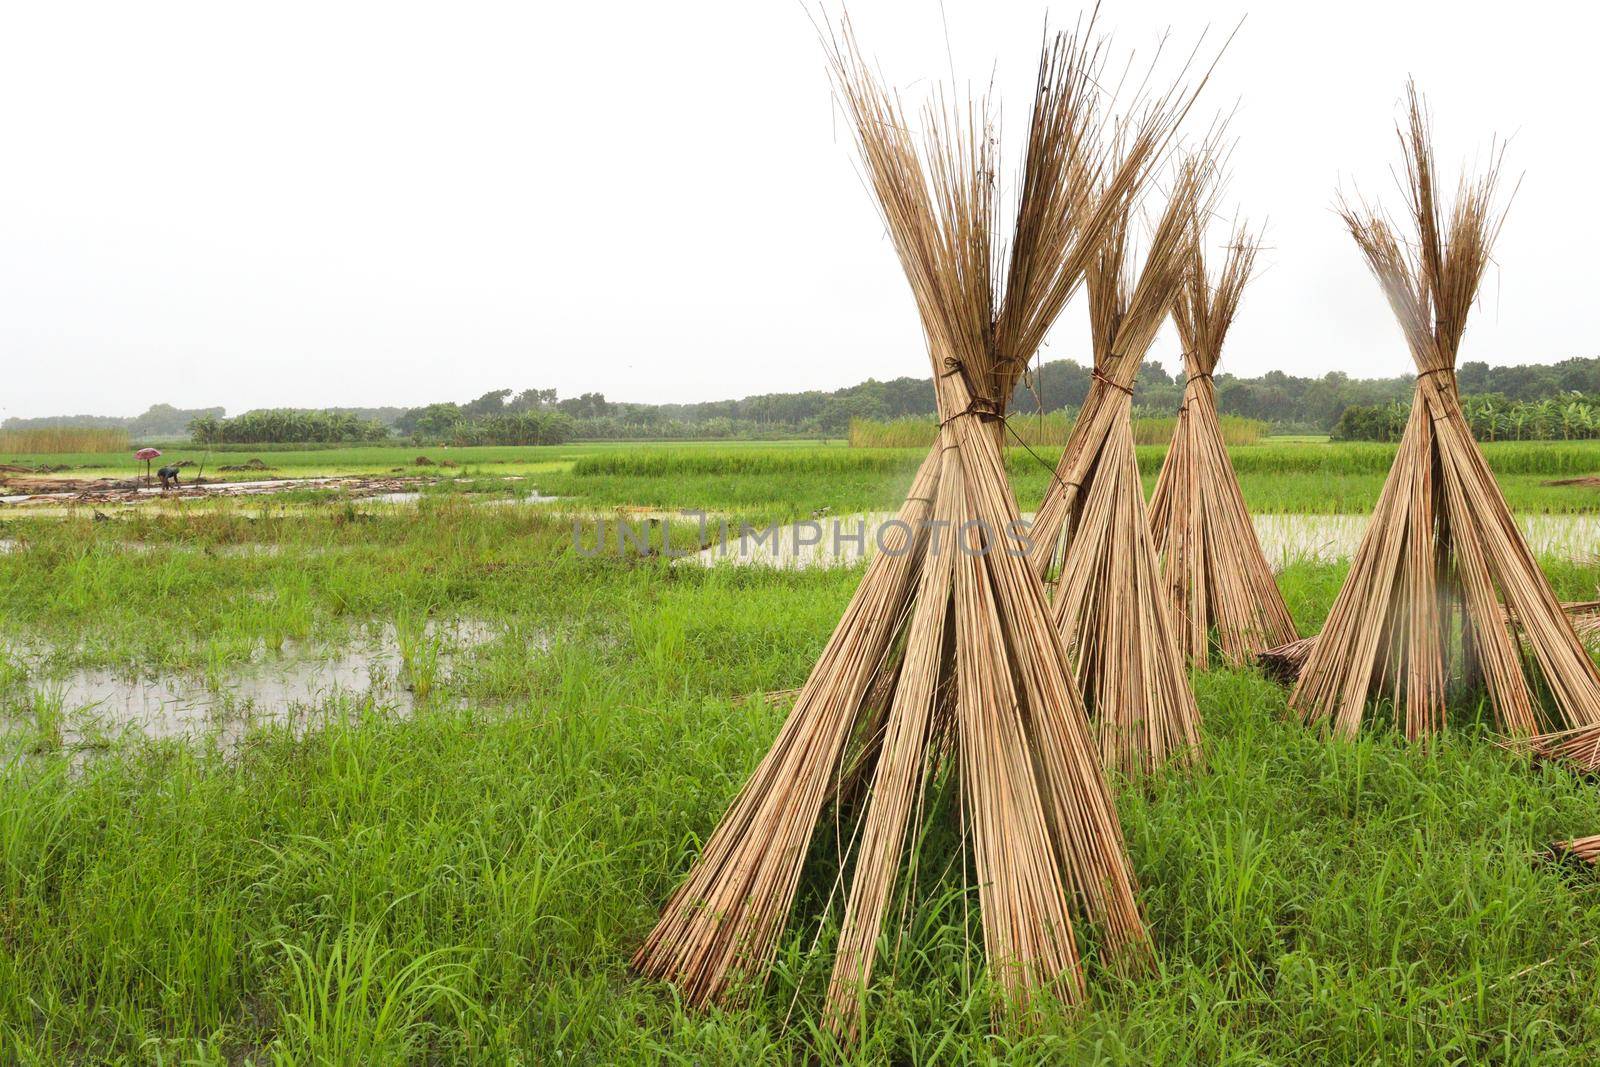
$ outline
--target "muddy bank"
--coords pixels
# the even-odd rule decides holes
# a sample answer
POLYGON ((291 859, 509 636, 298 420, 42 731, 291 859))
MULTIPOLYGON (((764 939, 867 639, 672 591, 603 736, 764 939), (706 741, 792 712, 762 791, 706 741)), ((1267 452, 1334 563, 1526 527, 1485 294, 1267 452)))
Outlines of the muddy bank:
POLYGON ((152 500, 197 499, 255 496, 306 488, 338 490, 354 497, 367 497, 406 492, 416 493, 435 482, 433 478, 413 476, 405 477, 328 476, 322 477, 265 479, 242 481, 199 481, 164 490, 158 485, 146 486, 141 479, 48 479, 13 477, 0 482, 0 504, 9 507, 36 505, 70 506, 135 504, 152 500))

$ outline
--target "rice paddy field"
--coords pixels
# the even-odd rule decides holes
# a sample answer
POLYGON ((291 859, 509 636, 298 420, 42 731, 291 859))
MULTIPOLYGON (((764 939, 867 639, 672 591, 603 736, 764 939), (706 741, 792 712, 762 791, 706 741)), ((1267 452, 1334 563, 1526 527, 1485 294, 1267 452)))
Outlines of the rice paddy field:
MULTIPOLYGON (((930 447, 937 436, 936 420, 929 418, 904 418, 890 421, 853 419, 849 429, 848 440, 853 447, 930 447)), ((1019 414, 1008 420, 1011 436, 1008 443, 1019 442, 1032 446, 1048 444, 1059 448, 1064 446, 1072 430, 1073 420, 1060 410, 1039 416, 1019 414)), ((1225 441, 1229 445, 1257 444, 1265 436, 1269 428, 1266 422, 1229 415, 1219 418, 1225 441)), ((1166 444, 1171 438, 1178 419, 1174 416, 1154 417, 1136 416, 1130 420, 1136 444, 1166 444)))
MULTIPOLYGON (((0 1061, 8 1063, 928 1063, 1594 1063, 1600 1055, 1600 877, 1541 858, 1550 841, 1600 832, 1597 784, 1499 749, 1482 699, 1458 693, 1451 729, 1433 745, 1408 747, 1385 728, 1330 741, 1286 716, 1285 691, 1253 669, 1195 674, 1208 770, 1118 782, 1119 807, 1160 959, 1155 974, 1121 979, 1097 965, 1095 931, 1083 928, 1091 1001, 1076 1012, 1046 1010, 1023 1032, 995 1026, 975 932, 975 891, 957 875, 925 878, 906 935, 886 945, 859 1043, 838 1048, 817 1027, 840 910, 823 862, 802 887, 797 916, 828 915, 785 936, 773 980, 729 1008, 692 1013, 666 987, 631 977, 627 959, 769 742, 859 579, 862 568, 697 567, 615 548, 574 552, 574 523, 690 508, 758 523, 895 508, 922 453, 833 442, 444 449, 393 447, 212 453, 209 465, 260 458, 281 477, 394 471, 438 476, 412 499, 366 501, 315 488, 240 499, 152 501, 116 508, 0 506, 0 1061)), ((1563 600, 1600 598, 1599 487, 1548 482, 1600 475, 1600 442, 1485 447, 1514 511, 1568 531, 1541 547, 1541 562, 1563 600)), ((1362 516, 1375 502, 1393 446, 1267 440, 1232 450, 1249 506, 1284 523, 1362 516)), ((1348 561, 1312 552, 1286 555, 1276 576, 1302 632, 1314 632, 1332 603, 1348 561)), ((1030 511, 1044 492, 1054 448, 1007 456, 1020 506, 1030 511)), ((97 454, 0 455, 0 462, 128 476, 132 462, 97 454)), ((1163 448, 1139 450, 1148 491, 1163 448)))

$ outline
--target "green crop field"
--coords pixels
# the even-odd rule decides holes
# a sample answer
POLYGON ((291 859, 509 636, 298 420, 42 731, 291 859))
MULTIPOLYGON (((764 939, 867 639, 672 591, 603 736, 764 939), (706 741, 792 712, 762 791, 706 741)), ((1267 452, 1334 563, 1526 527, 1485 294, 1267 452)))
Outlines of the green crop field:
MULTIPOLYGON (((577 455, 572 463, 537 479, 540 491, 597 503, 757 510, 792 519, 826 506, 836 513, 898 507, 926 449, 747 447, 732 452, 716 446, 684 451, 656 446, 633 446, 577 455)), ((1268 442, 1230 449, 1248 506, 1259 512, 1364 514, 1373 508, 1394 453, 1392 444, 1268 442)), ((1600 486, 1545 486, 1550 481, 1600 473, 1600 441, 1551 444, 1513 443, 1487 445, 1484 450, 1514 510, 1530 512, 1584 512, 1600 506, 1600 486)), ((1019 507, 1030 512, 1043 496, 1061 449, 1012 447, 1006 457, 1019 507)), ((1140 446, 1138 453, 1147 493, 1152 488, 1166 450, 1164 446, 1140 446)))
MULTIPOLYGON (((843 442, 685 442, 665 446, 638 442, 592 443, 557 446, 482 446, 454 447, 431 445, 233 445, 209 447, 183 442, 156 442, 163 453, 162 463, 190 462, 209 477, 222 477, 218 468, 260 459, 270 470, 248 477, 295 476, 386 473, 396 467, 414 467, 419 456, 436 464, 448 461, 464 468, 484 468, 500 473, 519 473, 532 467, 569 463, 582 456, 667 448, 681 454, 734 453, 750 448, 764 452, 798 449, 808 452, 845 447, 843 442)), ((0 463, 47 468, 55 472, 86 476, 130 476, 143 473, 144 465, 129 453, 85 452, 0 452, 0 463)))
MULTIPOLYGON (((1101 970, 1086 928, 1091 1001, 1076 1013, 1046 1010, 1023 1032, 996 1026, 969 921, 976 894, 956 873, 927 886, 904 939, 886 945, 860 1044, 837 1049, 817 1029, 839 915, 824 862, 806 876, 796 926, 781 944, 774 979, 735 1007, 691 1013, 668 987, 632 978, 627 958, 777 730, 788 705, 763 696, 800 685, 853 591, 862 569, 705 569, 610 551, 591 557, 572 552, 573 512, 622 506, 705 509, 762 520, 895 507, 922 453, 834 444, 715 444, 456 449, 376 447, 211 453, 213 466, 258 456, 284 476, 392 471, 443 476, 416 504, 366 506, 335 491, 45 514, 0 505, 0 1061, 8 1063, 793 1063, 1594 1063, 1600 1055, 1600 877, 1539 861, 1550 840, 1600 832, 1600 796, 1593 784, 1498 748, 1482 700, 1463 694, 1442 740, 1409 747, 1383 728, 1331 742, 1287 716, 1284 690, 1250 669, 1196 675, 1208 770, 1118 783, 1120 809, 1160 960, 1154 975, 1123 980, 1101 970), (124 713, 153 688, 181 684, 215 697, 215 707, 184 734, 142 727, 124 713), (263 670, 325 669, 382 635, 394 656, 339 689, 256 688, 263 670), (530 489, 565 499, 556 505, 485 506, 530 489), (456 468, 417 468, 418 454, 456 468)), ((1376 499, 1392 447, 1270 440, 1233 449, 1246 496, 1256 510, 1360 514, 1376 499)), ((1541 483, 1600 472, 1600 443, 1492 445, 1484 449, 1517 511, 1595 513, 1600 490, 1541 483)), ((1320 626, 1346 565, 1301 562, 1278 577, 1303 632, 1320 626)), ((1600 545, 1542 560, 1563 599, 1600 597, 1600 545)), ((1007 457, 1022 507, 1040 499, 1055 450, 1007 457)), ((129 474, 133 463, 57 454, 0 459, 129 474)), ((1163 450, 1140 448, 1148 487, 1163 450)))
MULTIPOLYGON (((836 513, 897 507, 926 449, 909 448, 849 448, 845 442, 588 443, 557 446, 451 447, 404 445, 309 448, 234 447, 228 452, 178 444, 165 445, 163 462, 194 462, 187 475, 223 480, 402 473, 481 482, 512 476, 526 477, 540 492, 594 504, 717 509, 766 518, 796 518, 826 506, 836 513), (238 472, 219 470, 260 458, 267 470, 238 472)), ((1394 453, 1394 445, 1269 437, 1258 443, 1230 449, 1248 505, 1257 512, 1364 514, 1372 509, 1394 453)), ((1529 512, 1583 512, 1600 506, 1600 486, 1546 486, 1547 481, 1600 474, 1600 442, 1490 443, 1483 448, 1514 510, 1529 512)), ((0 463, 47 467, 66 477, 136 476, 144 470, 130 455, 72 454, 0 454, 0 463)), ((1006 458, 1020 508, 1030 511, 1044 493, 1060 447, 1008 448, 1006 458)), ((1166 446, 1145 444, 1138 449, 1147 492, 1152 489, 1166 446)))

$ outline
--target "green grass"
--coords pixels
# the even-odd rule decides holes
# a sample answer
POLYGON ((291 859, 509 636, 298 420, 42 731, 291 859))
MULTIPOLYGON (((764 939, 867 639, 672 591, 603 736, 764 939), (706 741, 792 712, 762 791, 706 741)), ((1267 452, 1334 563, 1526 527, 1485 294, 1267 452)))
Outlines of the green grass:
MULTIPOLYGON (((859 579, 859 571, 695 570, 628 558, 571 555, 569 523, 525 508, 481 508, 449 492, 371 516, 330 498, 290 508, 252 500, 206 510, 133 509, 109 523, 7 517, 0 534, 26 546, 0 556, 0 634, 54 647, 39 665, 0 652, 0 1059, 6 1062, 387 1062, 782 1063, 839 1057, 814 1032, 834 928, 801 923, 783 943, 773 983, 743 1008, 687 1013, 667 987, 632 979, 625 962, 725 806, 770 742, 784 714, 754 694, 799 685, 859 579), (65 743, 55 679, 77 665, 217 674, 288 640, 337 641, 376 621, 395 622, 417 713, 346 697, 323 703, 304 737, 265 722, 231 755, 196 744, 114 737, 87 755, 65 743), (483 619, 501 635, 444 669, 422 625, 427 617, 483 619)), ((1197 679, 1210 770, 1122 789, 1120 807, 1161 962, 1155 975, 1123 982, 1091 965, 1092 1001, 1078 1014, 1049 1012, 1030 1033, 995 1032, 971 957, 960 878, 931 886, 905 943, 885 960, 856 1062, 1591 1063, 1600 1052, 1600 879, 1534 862, 1549 839, 1600 831, 1600 793, 1560 771, 1529 767, 1490 743, 1477 702, 1455 708, 1453 730, 1432 747, 1406 746, 1384 729, 1332 743, 1286 719, 1283 691, 1251 672, 1219 672, 1197 679)), ((632 446, 569 452, 557 477, 599 499, 640 505, 699 493, 767 514, 831 496, 877 501, 909 472, 839 460, 845 449, 691 447, 663 460, 632 446)), ((1344 567, 1298 564, 1280 580, 1301 626, 1320 625, 1344 567)), ((1595 595, 1600 566, 1548 564, 1561 596, 1595 595)), ((1283 496, 1326 491, 1324 477, 1279 477, 1283 496)), ((803 888, 806 902, 827 895, 824 864, 803 888)))
MULTIPOLYGON (((657 507, 721 509, 766 518, 796 518, 826 506, 835 514, 897 508, 926 451, 921 449, 780 449, 753 447, 732 452, 710 447, 688 454, 661 448, 639 448, 578 457, 569 468, 546 472, 535 479, 541 491, 599 505, 646 504, 657 507)), ((1373 508, 1394 455, 1394 446, 1378 444, 1274 444, 1269 442, 1230 449, 1248 505, 1257 512, 1366 514, 1373 508)), ((1518 511, 1581 512, 1600 506, 1600 489, 1541 484, 1554 478, 1600 472, 1600 441, 1544 444, 1504 443, 1484 447, 1512 507, 1518 511)), ((1033 511, 1049 486, 1060 449, 1043 447, 1031 451, 1009 448, 1006 459, 1020 509, 1033 511)), ((1162 446, 1141 446, 1137 451, 1148 494, 1167 450, 1162 446)))
MULTIPOLYGON (((582 690, 506 715, 438 710, 401 723, 373 710, 300 741, 265 732, 236 764, 167 746, 116 752, 70 782, 62 760, 7 775, 4 832, 9 950, 0 960, 0 1024, 18 1058, 264 1058, 350 1063, 456 1059, 604 1062, 788 1062, 805 1054, 824 974, 794 937, 782 955, 795 963, 753 1007, 701 1017, 682 1012, 667 989, 629 979, 624 959, 777 722, 757 705, 689 695, 639 708, 622 686, 583 671, 582 690), (795 993, 799 1025, 782 1025, 795 993)), ((861 1061, 1146 1062, 1585 1062, 1600 1042, 1593 932, 1600 913, 1593 881, 1533 864, 1541 843, 1600 822, 1600 805, 1589 788, 1555 773, 1533 773, 1465 731, 1425 753, 1378 735, 1332 745, 1276 717, 1282 696, 1259 679, 1225 673, 1202 681, 1211 773, 1123 793, 1122 813, 1162 962, 1156 976, 1124 984, 1096 972, 1088 1010, 1022 1037, 990 1038, 988 1013, 963 997, 957 975, 919 974, 916 957, 955 952, 944 930, 913 939, 875 997, 861 1061)))

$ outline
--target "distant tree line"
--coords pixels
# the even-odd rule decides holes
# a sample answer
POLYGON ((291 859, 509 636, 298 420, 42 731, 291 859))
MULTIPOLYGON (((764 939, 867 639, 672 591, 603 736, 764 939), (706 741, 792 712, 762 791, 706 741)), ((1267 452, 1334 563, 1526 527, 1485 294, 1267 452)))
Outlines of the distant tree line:
MULTIPOLYGON (((1394 403, 1409 406, 1416 379, 1412 375, 1390 379, 1352 379, 1336 372, 1316 379, 1298 378, 1271 371, 1257 380, 1218 375, 1219 408, 1224 412, 1271 421, 1277 432, 1331 433, 1350 406, 1378 407, 1394 403)), ((1457 370, 1457 384, 1464 397, 1496 395, 1508 402, 1569 401, 1576 395, 1600 393, 1600 358, 1572 358, 1552 364, 1493 367, 1477 361, 1463 363, 1457 370)))
POLYGON ((575 440, 577 422, 562 412, 509 411, 464 418, 453 424, 447 432, 431 439, 454 445, 541 445, 560 444, 575 440))
POLYGON ((185 434, 191 421, 205 417, 221 418, 224 413, 223 407, 182 409, 166 404, 154 404, 142 414, 129 417, 86 415, 64 415, 29 418, 12 417, 0 422, 0 429, 21 431, 63 428, 86 429, 123 429, 132 441, 179 437, 185 434))
MULTIPOLYGON (((1600 438, 1600 395, 1571 394, 1565 397, 1536 400, 1511 400, 1500 393, 1463 396, 1463 409, 1475 437, 1481 441, 1510 440, 1575 440, 1600 438)), ((1331 435, 1336 440, 1398 441, 1403 433, 1412 407, 1408 401, 1374 406, 1354 405, 1345 409, 1331 435)))
MULTIPOLYGON (((179 435, 193 423, 196 432, 215 442, 369 441, 398 438, 427 443, 560 443, 566 440, 824 437, 845 437, 853 419, 886 422, 934 415, 934 393, 930 378, 901 377, 882 381, 872 379, 839 390, 757 394, 740 399, 684 404, 613 402, 597 391, 561 399, 553 389, 493 390, 466 402, 443 401, 411 408, 270 409, 225 418, 221 408, 182 411, 162 404, 133 419, 80 416, 6 420, 0 428, 125 426, 136 439, 179 435)), ((1349 408, 1378 409, 1410 403, 1413 376, 1359 380, 1337 371, 1313 379, 1274 371, 1255 378, 1222 373, 1215 380, 1221 413, 1266 422, 1275 433, 1332 433, 1349 408)), ((1464 396, 1496 395, 1508 402, 1571 401, 1573 394, 1600 395, 1600 358, 1572 358, 1554 364, 1492 367, 1478 361, 1462 364, 1457 377, 1464 396)), ((1077 410, 1092 382, 1088 365, 1056 359, 1031 369, 1018 385, 1010 407, 1017 414, 1077 410)), ((1144 410, 1175 411, 1186 383, 1181 368, 1172 373, 1153 360, 1145 365, 1135 384, 1135 403, 1144 410)))
MULTIPOLYGON (((840 390, 761 394, 741 399, 690 404, 613 403, 598 393, 540 402, 575 418, 579 439, 649 439, 701 437, 845 436, 853 419, 883 422, 934 415, 934 393, 930 379, 903 377, 884 381, 870 380, 840 390)), ((1393 402, 1410 403, 1414 376, 1360 380, 1338 371, 1311 379, 1274 371, 1255 378, 1221 373, 1215 380, 1221 413, 1266 422, 1275 433, 1330 433, 1350 406, 1379 407, 1393 402)), ((1600 358, 1573 358, 1549 365, 1491 367, 1479 361, 1462 364, 1457 378, 1463 394, 1497 394, 1515 402, 1569 398, 1574 393, 1600 393, 1600 358)), ((1086 397, 1092 380, 1089 366, 1068 360, 1054 360, 1033 368, 1017 386, 1010 407, 1016 413, 1075 411, 1086 397)), ((1135 384, 1135 404, 1150 411, 1174 411, 1181 403, 1186 379, 1181 369, 1170 373, 1155 361, 1145 365, 1135 384)))
POLYGON ((472 445, 558 444, 573 440, 577 435, 577 422, 558 399, 555 390, 528 389, 516 394, 510 389, 493 390, 467 403, 442 402, 405 410, 394 423, 396 433, 420 442, 472 445))
POLYGON ((389 428, 380 421, 360 418, 349 412, 309 409, 257 409, 229 419, 208 415, 193 420, 188 427, 191 438, 198 444, 242 443, 249 444, 316 442, 321 443, 381 442, 390 438, 389 428))
POLYGON ((554 393, 529 391, 521 399, 509 401, 511 390, 499 390, 466 404, 438 403, 412 409, 396 409, 393 423, 358 416, 353 409, 258 409, 229 419, 206 415, 191 422, 188 430, 197 444, 334 443, 378 443, 403 438, 423 443, 465 445, 520 445, 559 444, 574 439, 577 421, 554 407, 554 393))

